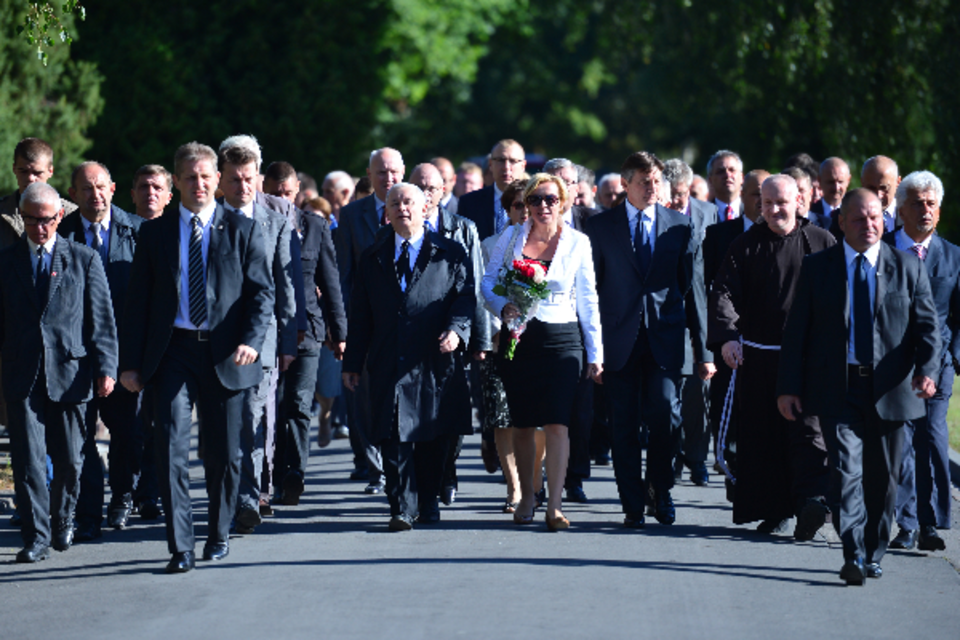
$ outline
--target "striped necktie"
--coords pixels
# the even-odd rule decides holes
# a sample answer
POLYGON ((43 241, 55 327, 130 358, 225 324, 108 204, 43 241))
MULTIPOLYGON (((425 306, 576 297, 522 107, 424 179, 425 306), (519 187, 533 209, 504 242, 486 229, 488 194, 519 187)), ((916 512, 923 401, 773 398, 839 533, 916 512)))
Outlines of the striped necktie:
POLYGON ((189 293, 189 313, 191 323, 199 329, 207 319, 206 294, 202 248, 203 233, 199 217, 195 215, 191 219, 192 231, 189 243, 189 263, 188 267, 189 293))

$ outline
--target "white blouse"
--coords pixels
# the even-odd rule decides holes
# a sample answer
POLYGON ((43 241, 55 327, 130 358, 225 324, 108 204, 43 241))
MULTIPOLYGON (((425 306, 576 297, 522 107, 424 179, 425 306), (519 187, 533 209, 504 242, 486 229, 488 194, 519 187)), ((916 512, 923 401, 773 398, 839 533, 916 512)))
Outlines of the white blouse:
MULTIPOLYGON (((547 299, 540 301, 535 317, 543 322, 558 323, 579 322, 582 329, 589 363, 602 364, 603 360, 602 336, 591 244, 586 235, 566 225, 562 225, 556 251, 546 275, 546 283, 552 295, 547 299)), ((509 227, 501 235, 486 266, 481 286, 488 309, 497 317, 501 317, 503 308, 510 300, 492 293, 517 227, 509 227)), ((513 246, 512 256, 507 259, 508 268, 513 261, 523 259, 523 251, 532 223, 529 219, 519 230, 519 236, 513 246)))

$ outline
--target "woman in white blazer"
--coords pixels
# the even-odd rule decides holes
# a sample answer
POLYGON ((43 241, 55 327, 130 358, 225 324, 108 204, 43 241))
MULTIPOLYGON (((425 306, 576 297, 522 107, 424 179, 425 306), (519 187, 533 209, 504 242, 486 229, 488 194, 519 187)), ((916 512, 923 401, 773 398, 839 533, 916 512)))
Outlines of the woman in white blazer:
POLYGON ((547 526, 551 531, 570 527, 561 510, 562 489, 569 455, 568 425, 571 419, 577 383, 583 369, 582 354, 585 345, 588 362, 588 374, 599 382, 603 358, 600 319, 590 241, 585 235, 564 224, 562 217, 569 197, 564 182, 558 177, 540 173, 533 176, 524 191, 524 200, 531 215, 525 224, 512 227, 513 233, 504 233, 493 251, 482 281, 483 294, 490 311, 507 322, 520 316, 516 304, 492 292, 502 268, 511 268, 514 259, 538 260, 546 269, 546 282, 552 296, 542 301, 521 337, 512 360, 504 358, 510 331, 501 331, 498 364, 505 388, 515 433, 514 448, 521 489, 521 497, 513 518, 519 524, 532 524, 534 508, 535 447, 534 428, 543 426, 547 438, 546 463, 548 485, 547 526))

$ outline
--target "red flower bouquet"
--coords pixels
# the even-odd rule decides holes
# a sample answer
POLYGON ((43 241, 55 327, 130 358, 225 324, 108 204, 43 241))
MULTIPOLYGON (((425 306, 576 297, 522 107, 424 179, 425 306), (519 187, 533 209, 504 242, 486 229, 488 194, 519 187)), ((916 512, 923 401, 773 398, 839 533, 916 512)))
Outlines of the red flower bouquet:
POLYGON ((526 328, 528 319, 536 314, 539 302, 550 297, 550 291, 546 284, 546 269, 543 264, 536 260, 514 260, 511 269, 503 269, 493 290, 495 294, 506 298, 520 310, 519 317, 506 322, 511 339, 505 355, 506 359, 512 360, 521 335, 526 328))

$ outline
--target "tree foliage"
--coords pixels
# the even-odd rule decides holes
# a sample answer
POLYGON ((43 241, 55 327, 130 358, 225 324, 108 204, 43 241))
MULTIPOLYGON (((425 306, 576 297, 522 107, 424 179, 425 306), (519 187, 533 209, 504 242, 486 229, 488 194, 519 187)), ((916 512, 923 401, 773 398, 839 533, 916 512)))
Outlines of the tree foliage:
MULTIPOLYGON (((36 46, 38 59, 46 66, 49 59, 47 48, 54 47, 57 41, 68 45, 72 43, 73 39, 68 27, 57 13, 52 3, 48 2, 26 2, 26 12, 21 23, 17 28, 17 33, 22 34, 29 45, 36 46)), ((82 21, 85 17, 85 8, 76 0, 66 0, 61 7, 62 14, 78 16, 82 21)))

